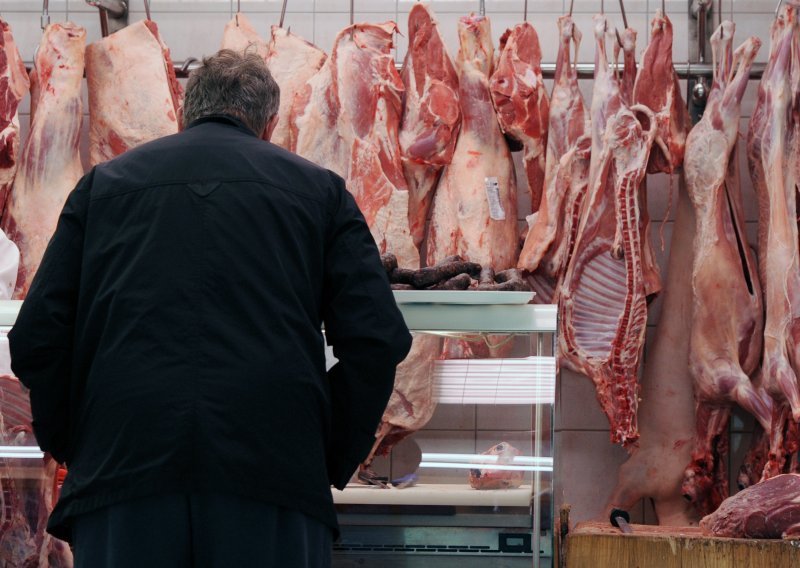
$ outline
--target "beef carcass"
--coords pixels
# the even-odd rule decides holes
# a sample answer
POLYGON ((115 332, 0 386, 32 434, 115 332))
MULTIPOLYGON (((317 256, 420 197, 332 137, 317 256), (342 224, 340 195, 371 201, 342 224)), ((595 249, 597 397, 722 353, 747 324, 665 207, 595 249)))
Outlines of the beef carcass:
POLYGON ((458 89, 458 76, 432 13, 425 4, 417 3, 412 6, 408 20, 409 46, 401 74, 405 90, 403 117, 399 135, 403 168, 409 191, 409 226, 415 245, 421 247, 425 234, 425 228, 436 185, 440 177, 442 168, 451 162, 461 122, 458 89))
POLYGON ((492 69, 493 53, 490 22, 487 17, 474 14, 460 19, 458 27, 460 46, 457 58, 459 77, 459 93, 462 115, 462 126, 451 164, 445 168, 435 195, 427 245, 427 262, 431 265, 448 256, 459 255, 465 259, 499 271, 516 266, 518 255, 517 212, 517 195, 513 161, 499 126, 489 90, 489 78, 492 69))
POLYGON ((0 213, 6 202, 7 193, 11 187, 16 173, 20 140, 19 135, 19 123, 18 108, 23 98, 27 95, 29 88, 29 79, 25 66, 14 41, 9 24, 0 18, 0 213))
POLYGON ((382 24, 358 24, 346 28, 338 34, 330 56, 317 74, 313 76, 293 102, 292 121, 297 133, 296 153, 343 176, 363 213, 381 253, 395 253, 401 268, 418 268, 419 252, 411 238, 408 219, 409 195, 401 164, 398 132, 402 110, 403 86, 391 55, 392 39, 397 26, 392 21, 382 24))
POLYGON ((723 537, 744 538, 795 538, 800 532, 800 474, 784 474, 761 482, 741 491, 725 500, 717 510, 700 521, 700 525, 705 534, 723 537))
POLYGON ((750 379, 759 362, 763 335, 763 321, 761 291, 755 260, 746 240, 742 198, 739 183, 737 148, 741 102, 748 82, 750 69, 761 43, 756 37, 750 38, 733 53, 734 23, 725 21, 711 37, 715 66, 714 81, 702 119, 692 130, 687 138, 684 168, 688 192, 694 205, 697 224, 694 261, 692 270, 694 323, 690 340, 689 362, 697 405, 697 424, 692 462, 687 468, 683 491, 705 513, 714 510, 727 495, 727 479, 722 487, 714 488, 713 465, 722 459, 715 460, 715 440, 727 430, 732 405, 734 401, 754 415, 764 428, 769 428, 771 417, 771 400, 762 388, 754 386, 750 379))
POLYGON ((28 137, 21 155, 19 169, 3 215, 0 227, 19 248, 21 256, 14 298, 24 299, 47 246, 67 197, 83 174, 79 145, 82 117, 81 86, 84 71, 85 29, 72 23, 50 24, 44 32, 35 60, 38 101, 28 137))
POLYGON ((284 148, 294 151, 296 143, 296 133, 290 126, 290 116, 295 96, 301 91, 309 79, 319 71, 327 58, 326 53, 313 44, 283 28, 278 26, 272 26, 266 61, 269 69, 280 88, 281 94, 278 112, 278 122, 272 134, 270 141, 284 148))
POLYGON ((411 350, 405 359, 398 365, 393 390, 377 431, 375 443, 370 453, 359 469, 359 479, 366 481, 376 478, 371 468, 374 457, 388 455, 395 445, 408 436, 424 427, 432 417, 436 407, 436 401, 434 397, 434 362, 441 357, 442 341, 439 336, 427 334, 418 334, 413 337, 411 350))
POLYGON ((176 133, 179 129, 182 88, 177 81, 168 49, 159 36, 156 24, 151 20, 138 21, 86 47, 86 71, 89 100, 89 141, 90 163, 94 165, 112 158, 135 146, 163 136, 176 133))
POLYGON ((622 99, 617 79, 609 68, 606 52, 606 39, 617 40, 605 16, 597 15, 594 20, 597 44, 594 91, 592 105, 592 148, 589 190, 571 262, 564 279, 560 308, 563 332, 559 338, 559 351, 562 361, 594 380, 599 402, 610 421, 612 441, 627 446, 638 439, 636 416, 638 401, 637 375, 646 327, 647 307, 644 284, 638 196, 656 131, 654 114, 642 105, 627 106, 622 99))
POLYGON ((225 26, 221 45, 221 49, 227 49, 239 52, 252 52, 262 57, 266 61, 268 50, 267 42, 261 38, 258 33, 247 18, 242 13, 236 13, 232 19, 225 26))
POLYGON ((544 193, 538 212, 528 217, 529 229, 517 266, 530 274, 529 280, 537 294, 534 300, 549 303, 557 303, 557 293, 570 259, 588 186, 591 145, 589 116, 578 83, 577 71, 574 66, 570 46, 574 44, 574 56, 576 60, 581 38, 581 34, 570 16, 561 16, 558 22, 560 40, 553 89, 550 104, 544 193))
POLYGON ((768 477, 783 470, 785 420, 800 421, 800 386, 797 379, 800 366, 800 345, 797 338, 800 325, 800 252, 798 248, 797 189, 800 184, 800 160, 798 156, 800 141, 800 124, 797 119, 798 105, 796 86, 800 80, 800 63, 797 56, 798 28, 798 7, 786 2, 772 25, 770 55, 759 86, 757 103, 750 122, 747 145, 750 172, 759 203, 759 271, 764 293, 765 313, 762 370, 763 384, 775 401, 775 412, 770 430, 771 449, 764 475, 768 477))
POLYGON ((673 172, 683 163, 686 139, 690 124, 687 108, 681 97, 677 76, 674 70, 672 56, 673 32, 671 20, 658 8, 651 24, 650 41, 643 55, 643 61, 634 86, 633 102, 649 107, 656 114, 657 134, 655 144, 648 165, 648 173, 673 172))
POLYGON ((524 22, 506 31, 500 39, 500 54, 496 68, 490 79, 490 89, 502 132, 516 145, 522 145, 522 157, 531 199, 531 212, 539 211, 544 185, 549 109, 549 103, 541 71, 541 51, 537 33, 530 23, 524 22))

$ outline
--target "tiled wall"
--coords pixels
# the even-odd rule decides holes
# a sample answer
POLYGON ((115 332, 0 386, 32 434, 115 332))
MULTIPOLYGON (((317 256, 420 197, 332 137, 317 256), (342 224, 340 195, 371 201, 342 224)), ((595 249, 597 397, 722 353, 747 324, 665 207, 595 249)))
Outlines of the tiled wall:
MULTIPOLYGON (((588 379, 564 372, 559 388, 559 415, 556 421, 556 475, 560 480, 555 497, 557 502, 571 502, 573 521, 598 516, 616 480, 618 466, 625 460, 625 451, 609 444, 607 423, 594 398, 594 391, 588 379)), ((214 52, 220 44, 223 27, 236 10, 236 0, 151 0, 151 12, 176 62, 214 52)), ((530 425, 530 413, 521 411, 517 420, 503 408, 488 409, 441 407, 430 424, 430 432, 419 437, 444 451, 480 451, 495 442, 493 433, 524 432, 530 425), (485 441, 463 432, 476 430, 491 432, 485 441)), ((345 0, 289 0, 284 25, 328 51, 338 31, 349 22, 349 3, 345 0)), ((768 29, 773 17, 774 0, 722 0, 723 14, 737 22, 739 41, 751 33, 765 41, 757 60, 765 62, 768 51, 768 29)), ((32 0, 0 0, 0 15, 11 24, 24 59, 30 62, 40 37, 41 2, 32 0)), ((673 214, 668 207, 670 182, 666 175, 656 175, 647 182, 658 258, 663 270, 668 256, 673 214), (667 249, 660 247, 659 229, 663 229, 667 249)), ((412 0, 355 0, 355 21, 398 21, 401 34, 397 36, 396 58, 401 62, 407 45, 406 16, 412 0)), ((528 18, 538 30, 545 62, 554 62, 557 46, 556 18, 569 8, 570 0, 529 0, 528 18)), ((52 22, 68 19, 87 28, 89 42, 100 38, 97 11, 82 0, 50 0, 50 14, 52 22)), ((457 18, 478 8, 478 1, 431 0, 452 55, 457 51, 457 18)), ((666 0, 666 8, 675 29, 674 61, 685 62, 689 52, 689 27, 688 0, 666 0)), ((524 0, 486 0, 486 12, 491 18, 496 41, 505 28, 522 20, 524 0)), ((638 30, 638 54, 647 46, 649 22, 662 0, 625 0, 625 7, 630 25, 638 30)), ((270 25, 277 23, 282 3, 277 0, 241 0, 241 10, 266 37, 270 25)), ((600 6, 600 0, 574 0, 573 15, 584 36, 579 61, 592 62, 594 51, 590 19, 600 6)), ((744 168, 743 178, 749 237, 754 243, 757 215, 754 195, 744 168)), ((732 453, 738 456, 747 445, 751 421, 737 418, 735 428, 745 434, 733 436, 732 453)), ((748 89, 740 128, 744 132, 755 101, 755 81, 748 89)), ((605 9, 616 25, 621 25, 619 5, 615 0, 605 0, 605 9)), ((144 18, 144 0, 131 0, 131 21, 144 18)), ((643 505, 633 512, 635 520, 653 520, 652 510, 643 505)), ((658 299, 651 308, 649 338, 661 310, 658 299)), ((581 81, 587 103, 591 96, 592 81, 581 81)), ((25 103, 22 110, 23 130, 27 130, 29 104, 25 103)))

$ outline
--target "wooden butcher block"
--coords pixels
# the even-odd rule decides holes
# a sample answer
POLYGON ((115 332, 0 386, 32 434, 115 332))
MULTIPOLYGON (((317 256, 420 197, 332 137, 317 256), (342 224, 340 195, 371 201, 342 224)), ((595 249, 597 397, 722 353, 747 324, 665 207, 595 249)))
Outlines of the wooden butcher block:
POLYGON ((570 568, 741 568, 800 568, 800 541, 751 539, 739 539, 705 536, 699 527, 667 527, 631 524, 632 534, 623 534, 609 523, 585 522, 579 524, 567 534, 565 546, 565 567, 570 568))

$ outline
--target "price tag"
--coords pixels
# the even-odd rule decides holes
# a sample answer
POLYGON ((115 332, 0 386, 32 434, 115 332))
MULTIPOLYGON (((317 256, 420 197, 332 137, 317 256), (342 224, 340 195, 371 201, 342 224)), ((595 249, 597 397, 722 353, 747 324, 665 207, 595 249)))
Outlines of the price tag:
POLYGON ((485 188, 489 209, 490 219, 500 221, 505 220, 506 216, 501 201, 500 196, 499 183, 497 177, 485 177, 485 188))

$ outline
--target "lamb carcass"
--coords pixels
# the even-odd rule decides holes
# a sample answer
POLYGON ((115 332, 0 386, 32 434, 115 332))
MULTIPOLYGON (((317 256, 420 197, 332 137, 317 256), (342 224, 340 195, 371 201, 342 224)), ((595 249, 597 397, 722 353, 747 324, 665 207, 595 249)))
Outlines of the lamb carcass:
POLYGON ((492 71, 493 53, 490 21, 486 16, 473 15, 460 18, 458 27, 460 46, 457 58, 462 125, 451 164, 446 166, 435 195, 427 245, 427 261, 430 266, 448 256, 456 255, 498 271, 515 267, 518 255, 517 216, 517 197, 514 167, 510 152, 499 126, 489 90, 489 77, 492 71))
POLYGON ((565 276, 561 294, 562 333, 559 338, 559 353, 564 363, 593 379, 599 401, 611 423, 611 441, 628 446, 638 438, 636 411, 638 403, 637 373, 646 330, 647 308, 644 283, 640 226, 639 191, 656 131, 654 114, 642 105, 627 106, 623 101, 617 79, 609 67, 606 52, 606 39, 617 40, 605 16, 597 15, 594 19, 597 44, 594 90, 592 105, 592 147, 589 190, 571 262, 565 276))
POLYGON ((14 298, 24 299, 47 246, 67 197, 83 174, 79 145, 82 117, 81 86, 84 71, 85 29, 69 22, 61 24, 51 24, 45 29, 35 60, 35 80, 39 86, 33 91, 39 95, 29 134, 23 149, 16 178, 0 223, 0 227, 20 249, 21 257, 14 298))
POLYGON ((783 471, 785 456, 783 435, 786 420, 800 421, 800 386, 797 379, 800 366, 800 346, 798 334, 800 323, 800 252, 798 248, 797 189, 800 184, 800 124, 797 119, 798 107, 796 86, 800 80, 800 62, 797 55, 798 29, 798 7, 786 2, 772 25, 770 54, 758 91, 758 99, 750 123, 747 145, 750 170, 759 203, 759 271, 764 293, 765 312, 762 372, 763 384, 775 401, 775 410, 770 430, 771 450, 763 476, 768 477, 783 471))
POLYGON ((443 168, 451 162, 461 122, 458 89, 458 76, 432 13, 425 4, 418 3, 413 5, 409 13, 409 46, 401 74, 405 90, 403 117, 399 135, 403 168, 409 191, 409 220, 410 230, 416 246, 421 247, 425 234, 425 228, 435 189, 443 168))
POLYGON ((18 153, 20 141, 19 134, 20 129, 18 111, 19 104, 29 91, 29 79, 25 66, 14 41, 9 24, 0 18, 0 213, 6 202, 7 193, 11 188, 18 166, 18 153))
POLYGON ((159 36, 156 24, 151 20, 138 21, 86 47, 86 71, 89 99, 90 139, 89 143, 90 163, 94 165, 112 158, 135 146, 163 136, 176 133, 179 129, 182 88, 177 81, 168 49, 159 36))
POLYGON ((497 111, 500 126, 506 136, 516 145, 522 145, 522 157, 531 199, 531 212, 539 211, 544 185, 549 109, 549 103, 541 71, 541 51, 537 33, 530 23, 524 22, 506 31, 500 39, 500 54, 496 68, 490 79, 490 88, 494 104, 497 111))
POLYGON ((687 189, 694 205, 697 223, 694 262, 692 272, 694 321, 690 341, 689 362, 697 405, 697 422, 694 451, 686 472, 683 491, 704 513, 712 512, 727 495, 727 483, 715 484, 714 464, 722 461, 715 441, 727 431, 732 402, 736 402, 756 417, 764 428, 769 428, 771 417, 771 400, 762 388, 754 386, 750 379, 759 362, 763 335, 763 323, 761 291, 755 260, 746 240, 742 199, 739 183, 737 149, 741 103, 748 81, 750 69, 760 46, 760 40, 752 36, 733 53, 734 23, 725 21, 712 36, 711 41, 716 63, 714 81, 702 119, 689 134, 686 145, 685 170, 687 189))
POLYGON ((418 268, 419 253, 411 237, 408 220, 409 195, 401 164, 398 132, 402 110, 403 86, 391 55, 392 38, 397 26, 392 22, 381 24, 358 24, 346 28, 339 33, 330 56, 317 74, 312 77, 293 102, 292 120, 297 132, 296 153, 343 176, 363 213, 381 253, 393 252, 403 268, 418 268))
POLYGON ((570 46, 574 44, 574 57, 577 58, 581 35, 570 16, 561 16, 558 21, 560 41, 552 94, 549 109, 545 186, 539 210, 528 218, 529 229, 517 266, 530 274, 529 280, 537 294, 534 300, 549 303, 557 302, 557 293, 571 257, 588 185, 591 145, 589 116, 578 83, 577 71, 574 66, 570 46))

